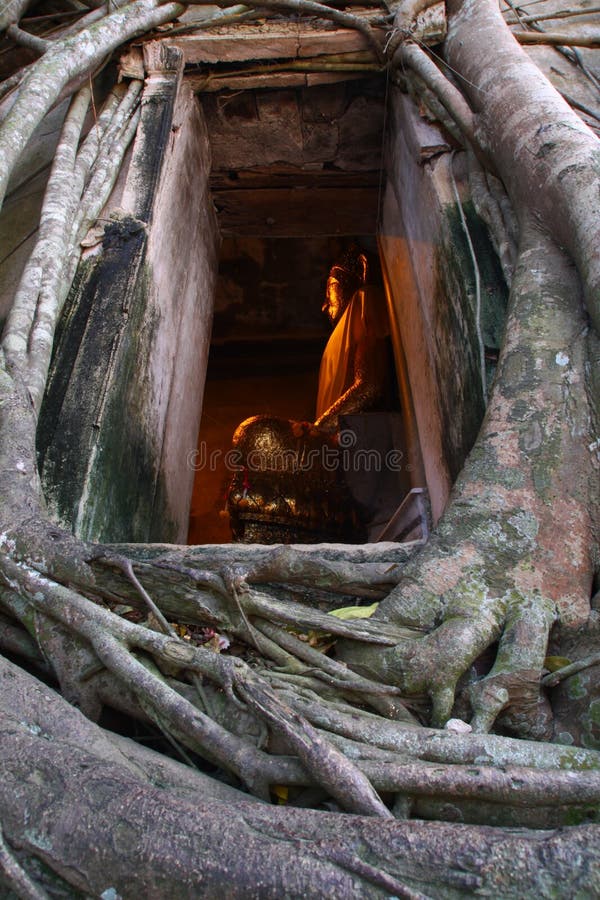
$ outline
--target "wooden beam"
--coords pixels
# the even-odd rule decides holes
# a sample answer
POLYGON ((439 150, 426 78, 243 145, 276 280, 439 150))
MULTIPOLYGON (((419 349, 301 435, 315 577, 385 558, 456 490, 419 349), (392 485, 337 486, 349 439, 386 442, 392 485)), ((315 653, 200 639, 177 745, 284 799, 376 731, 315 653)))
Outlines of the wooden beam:
POLYGON ((558 32, 541 32, 513 31, 513 34, 519 43, 530 45, 540 45, 544 44, 551 45, 584 47, 592 49, 596 49, 600 48, 600 31, 596 30, 592 33, 558 32))
POLYGON ((283 188, 213 191, 212 196, 217 212, 220 230, 224 234, 289 237, 298 237, 312 235, 343 235, 374 234, 377 226, 378 200, 379 190, 374 187, 346 187, 341 190, 334 188, 305 189, 301 188, 283 188))
POLYGON ((321 189, 328 188, 338 190, 350 188, 372 189, 378 187, 380 176, 379 171, 352 172, 319 168, 312 170, 304 170, 297 167, 280 163, 275 165, 245 169, 238 169, 232 172, 213 169, 210 179, 210 185, 213 192, 220 191, 258 190, 266 188, 279 189, 321 189))
POLYGON ((223 90, 250 90, 266 88, 273 89, 283 89, 301 87, 308 87, 357 80, 365 77, 365 71, 308 72, 290 71, 244 75, 243 73, 233 73, 221 75, 213 71, 202 74, 189 74, 185 78, 195 93, 208 92, 215 92, 223 90))
POLYGON ((284 59, 301 59, 327 54, 352 53, 370 49, 368 42, 362 34, 355 30, 321 27, 311 28, 295 24, 286 29, 279 23, 276 28, 262 25, 259 30, 256 26, 237 26, 236 32, 222 33, 204 32, 192 35, 183 35, 165 39, 183 52, 186 64, 214 63, 229 63, 253 60, 284 59))

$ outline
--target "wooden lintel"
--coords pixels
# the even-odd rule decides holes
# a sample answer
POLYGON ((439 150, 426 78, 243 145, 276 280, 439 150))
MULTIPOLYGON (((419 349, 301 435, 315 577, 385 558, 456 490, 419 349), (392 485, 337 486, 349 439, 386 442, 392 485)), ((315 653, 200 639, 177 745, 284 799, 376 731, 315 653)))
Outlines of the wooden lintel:
POLYGON ((369 44, 364 35, 355 30, 334 28, 330 29, 305 28, 290 30, 248 30, 240 27, 238 33, 219 34, 204 32, 200 34, 176 36, 167 39, 171 45, 178 47, 183 53, 186 64, 209 63, 228 63, 255 60, 282 59, 299 59, 328 54, 350 53, 369 49, 369 44))
POLYGON ((226 191, 259 190, 264 188, 279 189, 321 189, 329 188, 338 190, 355 189, 371 189, 379 187, 380 171, 367 171, 359 173, 318 167, 302 169, 296 167, 281 164, 262 167, 258 166, 251 169, 238 169, 232 172, 213 169, 210 178, 211 192, 226 191))
POLYGON ((360 79, 365 77, 365 73, 360 71, 322 72, 321 73, 288 71, 250 75, 235 74, 220 76, 214 73, 186 75, 186 79, 195 93, 206 92, 214 92, 224 90, 248 90, 268 88, 275 89, 282 89, 298 87, 310 87, 318 85, 329 84, 360 79))
POLYGON ((220 230, 223 234, 290 237, 298 237, 310 235, 346 235, 375 233, 377 224, 378 190, 373 187, 346 187, 342 190, 331 188, 314 189, 290 188, 251 190, 212 191, 212 196, 217 212, 220 230))

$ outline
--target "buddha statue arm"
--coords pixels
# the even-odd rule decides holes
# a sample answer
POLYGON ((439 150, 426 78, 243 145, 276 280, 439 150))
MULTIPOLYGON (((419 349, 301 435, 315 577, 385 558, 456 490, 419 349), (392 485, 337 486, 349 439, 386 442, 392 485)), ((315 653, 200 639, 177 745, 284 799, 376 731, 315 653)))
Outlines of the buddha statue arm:
POLYGON ((356 348, 353 367, 354 380, 348 388, 315 422, 316 427, 323 431, 334 432, 339 429, 339 416, 365 411, 371 407, 381 394, 384 388, 385 376, 385 369, 382 365, 382 340, 365 335, 356 348))

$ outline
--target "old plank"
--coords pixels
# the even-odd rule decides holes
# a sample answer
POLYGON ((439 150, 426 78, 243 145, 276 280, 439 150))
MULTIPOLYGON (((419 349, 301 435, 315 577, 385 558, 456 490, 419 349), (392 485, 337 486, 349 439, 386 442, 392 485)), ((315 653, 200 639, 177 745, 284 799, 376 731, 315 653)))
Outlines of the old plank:
POLYGON ((310 87, 321 85, 332 84, 364 78, 364 71, 311 72, 290 71, 280 71, 258 74, 245 75, 238 73, 222 75, 212 72, 208 73, 187 75, 186 79, 194 92, 216 92, 226 89, 231 91, 260 89, 264 88, 277 89, 300 87, 310 87))
POLYGON ((354 187, 346 186, 343 191, 335 188, 306 189, 300 188, 280 188, 274 189, 213 191, 212 195, 217 211, 220 229, 223 234, 243 234, 259 236, 284 236, 369 234, 376 232, 378 203, 378 190, 373 187, 354 187))
POLYGON ((341 171, 333 169, 325 169, 321 166, 309 169, 304 169, 280 163, 269 166, 258 166, 251 169, 238 169, 233 172, 213 169, 210 180, 211 190, 216 191, 249 189, 258 190, 264 188, 332 188, 337 189, 378 187, 380 175, 378 171, 369 171, 360 173, 341 171))
POLYGON ((327 28, 298 29, 293 31, 265 29, 240 30, 239 34, 220 34, 204 33, 196 35, 185 35, 169 38, 169 44, 178 47, 183 53, 186 64, 237 62, 253 60, 306 58, 326 54, 352 53, 369 49, 369 45, 365 37, 358 32, 347 29, 327 28))

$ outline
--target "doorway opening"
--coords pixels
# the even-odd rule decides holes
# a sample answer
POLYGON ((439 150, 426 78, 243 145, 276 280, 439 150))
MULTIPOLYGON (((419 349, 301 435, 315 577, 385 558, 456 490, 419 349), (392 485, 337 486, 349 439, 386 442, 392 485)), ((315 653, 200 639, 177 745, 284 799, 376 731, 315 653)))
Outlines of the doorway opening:
MULTIPOLYGON (((223 543, 233 540, 226 508, 236 460, 231 454, 233 433, 239 424, 251 416, 264 415, 298 423, 315 422, 320 361, 332 330, 322 310, 329 269, 353 243, 370 256, 385 308, 376 234, 384 186, 383 165, 386 82, 381 76, 289 89, 208 92, 198 94, 212 150, 210 185, 222 238, 211 344, 198 444, 193 459, 195 478, 190 512, 189 543, 223 543)), ((351 480, 362 504, 375 491, 374 478, 365 476, 398 441, 405 442, 397 388, 385 411, 397 419, 369 429, 357 423, 363 442, 351 480)), ((381 509, 369 534, 364 529, 348 536, 352 541, 374 540, 413 484, 406 470, 408 455, 403 447, 398 492, 390 490, 391 482, 379 485, 381 509)), ((389 382, 397 385, 392 348, 393 328, 389 333, 389 382)), ((302 501, 280 492, 289 506, 302 501)))
MULTIPOLYGON (((307 238, 230 237, 223 241, 215 302, 212 337, 198 444, 193 460, 195 472, 188 540, 190 544, 227 543, 233 539, 227 507, 229 492, 239 460, 232 448, 232 437, 237 425, 252 416, 263 415, 301 423, 315 422, 320 362, 332 329, 321 309, 329 270, 350 245, 360 248, 370 260, 370 282, 383 293, 382 275, 378 265, 377 244, 373 235, 346 237, 320 235, 307 238)), ((400 400, 391 337, 382 346, 387 371, 385 393, 373 412, 344 417, 341 426, 352 439, 342 452, 345 480, 360 511, 361 527, 347 537, 351 541, 378 539, 412 488, 402 406, 400 400)), ((399 530, 388 532, 397 539, 399 530)))

